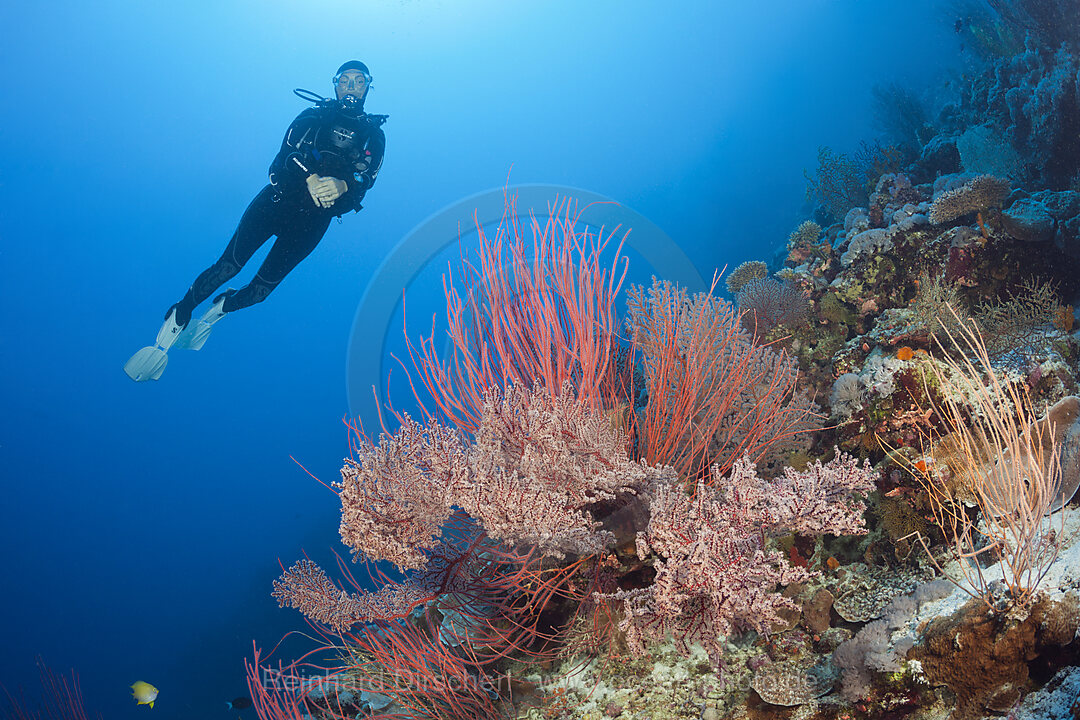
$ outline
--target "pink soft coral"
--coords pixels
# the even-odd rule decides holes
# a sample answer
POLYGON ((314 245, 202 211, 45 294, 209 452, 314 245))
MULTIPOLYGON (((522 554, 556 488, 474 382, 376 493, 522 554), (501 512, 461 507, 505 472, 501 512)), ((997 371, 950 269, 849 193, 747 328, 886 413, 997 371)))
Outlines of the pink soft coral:
POLYGON ((866 533, 862 523, 865 504, 851 495, 872 491, 877 474, 869 467, 843 454, 827 464, 817 462, 801 473, 788 467, 780 478, 770 481, 759 478, 753 464, 744 457, 735 463, 731 475, 720 484, 719 468, 714 467, 714 484, 727 486, 717 491, 700 482, 692 498, 677 485, 663 483, 656 488, 650 507, 652 515, 647 531, 638 537, 638 554, 644 559, 649 552, 657 554, 655 582, 651 586, 597 597, 622 601, 625 615, 621 625, 632 651, 643 652, 648 639, 661 639, 670 632, 683 650, 691 643, 699 643, 714 657, 719 654, 723 637, 746 628, 767 634, 783 609, 798 609, 794 602, 776 592, 777 587, 810 578, 810 571, 789 565, 783 553, 766 545, 766 538, 790 531, 806 535, 866 533))

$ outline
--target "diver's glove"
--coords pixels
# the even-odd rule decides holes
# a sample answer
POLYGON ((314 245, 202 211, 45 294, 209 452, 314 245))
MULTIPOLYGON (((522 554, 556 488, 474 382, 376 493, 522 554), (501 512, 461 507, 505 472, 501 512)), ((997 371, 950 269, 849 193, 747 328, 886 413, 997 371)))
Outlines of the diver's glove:
POLYGON ((313 173, 307 177, 307 187, 313 200, 318 207, 328 208, 347 191, 348 187, 344 181, 331 177, 321 177, 313 173))

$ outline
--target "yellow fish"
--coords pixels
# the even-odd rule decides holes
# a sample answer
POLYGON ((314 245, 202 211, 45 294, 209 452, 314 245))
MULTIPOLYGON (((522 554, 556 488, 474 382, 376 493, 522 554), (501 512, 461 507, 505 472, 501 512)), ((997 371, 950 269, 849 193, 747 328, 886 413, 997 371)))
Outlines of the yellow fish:
POLYGON ((133 696, 137 701, 137 705, 148 704, 150 708, 153 708, 156 699, 158 695, 159 691, 156 687, 148 683, 141 681, 137 681, 131 687, 133 696))

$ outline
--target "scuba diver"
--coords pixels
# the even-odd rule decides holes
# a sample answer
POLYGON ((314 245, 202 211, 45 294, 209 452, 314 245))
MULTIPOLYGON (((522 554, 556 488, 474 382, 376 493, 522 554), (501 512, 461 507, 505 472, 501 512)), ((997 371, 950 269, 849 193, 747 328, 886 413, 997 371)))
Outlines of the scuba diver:
POLYGON ((281 148, 270 167, 269 182, 249 204, 221 257, 198 276, 180 301, 169 308, 154 345, 141 349, 123 367, 134 381, 157 380, 166 368, 168 349, 176 347, 198 350, 204 344, 213 325, 229 313, 263 301, 298 264, 319 244, 332 218, 361 209, 361 201, 374 183, 384 158, 385 140, 381 126, 388 116, 365 113, 364 102, 373 80, 365 63, 353 60, 342 64, 333 79, 337 99, 325 99, 313 92, 298 89, 293 92, 316 105, 302 112, 287 129, 281 148), (202 318, 193 321, 193 310, 236 274, 272 235, 277 238, 252 281, 238 290, 229 289, 217 296, 202 318))

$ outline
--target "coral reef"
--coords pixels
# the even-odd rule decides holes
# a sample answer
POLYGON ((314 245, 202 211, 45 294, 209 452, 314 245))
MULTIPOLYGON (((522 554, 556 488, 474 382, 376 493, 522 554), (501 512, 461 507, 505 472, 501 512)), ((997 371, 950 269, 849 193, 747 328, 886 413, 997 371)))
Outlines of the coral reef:
POLYGON ((934 118, 913 94, 882 86, 877 93, 879 119, 898 146, 867 143, 853 156, 822 148, 807 193, 817 205, 782 244, 781 267, 744 262, 725 281, 736 303, 664 282, 629 289, 625 316, 616 318, 617 277, 598 282, 600 242, 586 239, 567 213, 542 242, 555 251, 530 268, 514 225, 514 276, 559 279, 554 301, 540 284, 512 293, 507 282, 474 269, 505 265, 496 244, 482 239, 482 259, 448 288, 453 362, 444 365, 426 338, 415 355, 418 399, 438 408, 418 422, 404 415, 377 443, 360 435, 340 477, 341 537, 377 582, 358 583, 345 571, 346 590, 310 561, 299 561, 275 583, 274 598, 305 613, 325 641, 333 683, 276 695, 253 688, 261 717, 391 716, 417 718, 780 718, 885 720, 1008 713, 1017 718, 1052 717, 1076 698, 1080 519, 1073 497, 1080 483, 1080 345, 1073 308, 1080 296, 1080 75, 1074 28, 1043 28, 1066 4, 995 2, 958 28, 994 60, 958 86, 955 100, 934 118), (383 575, 378 561, 392 563, 402 575, 383 575))
MULTIPOLYGON (((1080 148, 1075 141, 1080 121, 1080 96, 1077 89, 1080 66, 1076 46, 1040 44, 1036 36, 1030 34, 1024 46, 1018 53, 997 59, 980 75, 971 79, 969 86, 955 105, 946 108, 941 115, 953 120, 938 120, 945 136, 951 135, 954 146, 968 148, 961 164, 967 172, 1004 172, 1013 180, 1028 186, 1056 190, 1067 189, 1080 167, 1080 148), (958 139, 973 128, 983 128, 963 142, 958 139)), ((1076 22, 1066 22, 1059 27, 1075 28, 1076 22)))
POLYGON ((833 219, 842 218, 851 208, 863 205, 877 178, 898 168, 902 163, 903 152, 898 148, 874 143, 863 143, 857 152, 851 155, 835 152, 827 147, 820 147, 818 153, 818 168, 812 176, 806 172, 807 196, 819 202, 824 212, 823 217, 833 219))

